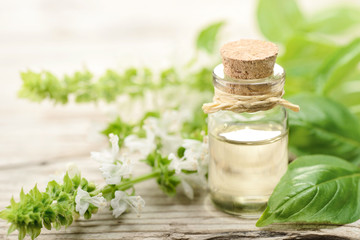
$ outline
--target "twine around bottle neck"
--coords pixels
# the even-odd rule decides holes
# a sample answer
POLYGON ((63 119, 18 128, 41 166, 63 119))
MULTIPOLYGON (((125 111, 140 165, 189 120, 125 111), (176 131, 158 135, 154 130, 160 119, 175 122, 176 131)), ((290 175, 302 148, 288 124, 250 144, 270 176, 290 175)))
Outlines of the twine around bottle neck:
POLYGON ((285 92, 282 88, 277 91, 270 92, 265 94, 257 95, 251 95, 249 96, 229 93, 220 90, 215 87, 215 92, 213 102, 204 104, 202 107, 203 111, 207 114, 216 112, 222 110, 232 111, 237 113, 262 111, 271 109, 278 105, 280 105, 293 111, 298 112, 300 109, 300 107, 282 98, 285 92))

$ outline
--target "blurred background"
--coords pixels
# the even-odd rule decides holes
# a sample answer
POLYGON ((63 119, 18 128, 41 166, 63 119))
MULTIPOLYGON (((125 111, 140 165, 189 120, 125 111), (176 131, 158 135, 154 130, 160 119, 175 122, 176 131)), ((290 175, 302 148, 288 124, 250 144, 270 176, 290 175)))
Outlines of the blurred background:
MULTIPOLYGON (((256 1, 239 0, 211 1, 200 0, 168 1, 162 0, 142 1, 90 1, 68 0, 63 1, 43 0, 17 1, 3 0, 0 3, 0 56, 1 72, 17 74, 20 70, 31 68, 65 71, 72 71, 85 65, 93 71, 101 72, 107 68, 138 64, 159 66, 173 64, 181 60, 188 60, 192 53, 196 35, 199 30, 213 22, 221 20, 226 20, 227 24, 221 37, 224 42, 235 39, 244 38, 264 38, 260 32, 256 20, 256 1)), ((300 7, 310 15, 320 9, 346 3, 360 5, 357 0, 298 0, 300 7)), ((282 14, 282 10, 278 8, 278 14, 282 14)))
MULTIPOLYGON (((65 0, 61 1, 45 0, 26 0, 22 1, 0 0, 0 125, 0 166, 11 168, 30 162, 41 163, 50 158, 62 159, 69 155, 87 155, 90 149, 97 149, 100 142, 90 140, 95 125, 108 119, 99 108, 91 104, 76 105, 72 103, 66 106, 56 105, 45 101, 38 105, 17 97, 17 93, 21 86, 20 72, 30 69, 34 71, 48 70, 60 75, 86 68, 99 75, 109 68, 120 70, 130 66, 147 66, 153 69, 161 69, 178 64, 184 64, 193 57, 196 38, 199 31, 211 23, 218 21, 225 21, 218 44, 241 38, 254 38, 267 39, 260 30, 257 18, 257 1, 241 0, 196 0, 168 1, 164 0, 140 1, 95 1, 65 0)), ((360 7, 359 0, 298 0, 298 4, 304 14, 314 17, 315 13, 329 7, 341 4, 360 7)), ((345 35, 333 35, 334 42, 343 44, 360 35, 359 28, 345 35)), ((274 16, 284 14, 284 9, 268 9, 274 16)), ((286 50, 282 40, 269 38, 280 44, 282 53, 286 50)), ((343 23, 338 21, 333 27, 341 29, 343 23)), ((349 17, 358 22, 358 15, 349 17)), ((286 27, 280 31, 289 31, 286 27)), ((219 56, 215 50, 215 58, 219 56)), ((292 59, 296 59, 296 51, 292 59)), ((347 12, 343 13, 346 19, 347 12)), ((298 87, 295 83, 294 88, 298 87)))

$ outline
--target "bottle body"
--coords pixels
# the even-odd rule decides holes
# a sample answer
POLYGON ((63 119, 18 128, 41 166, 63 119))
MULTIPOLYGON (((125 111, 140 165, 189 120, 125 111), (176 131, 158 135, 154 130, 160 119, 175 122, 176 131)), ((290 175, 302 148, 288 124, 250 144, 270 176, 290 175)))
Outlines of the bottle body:
MULTIPOLYGON (((261 212, 266 208, 267 201, 277 183, 286 171, 288 162, 288 135, 287 114, 285 109, 280 106, 275 106, 267 110, 259 111, 248 113, 240 113, 229 111, 220 111, 210 114, 208 120, 209 144, 210 161, 209 164, 209 185, 211 198, 217 207, 226 212, 245 217, 258 217, 261 212)), ((263 79, 252 83, 247 82, 246 84, 256 84, 257 89, 264 80, 268 84, 268 80, 263 79)), ((214 85, 219 84, 219 79, 214 70, 214 85)), ((282 78, 276 80, 281 82, 282 78)))

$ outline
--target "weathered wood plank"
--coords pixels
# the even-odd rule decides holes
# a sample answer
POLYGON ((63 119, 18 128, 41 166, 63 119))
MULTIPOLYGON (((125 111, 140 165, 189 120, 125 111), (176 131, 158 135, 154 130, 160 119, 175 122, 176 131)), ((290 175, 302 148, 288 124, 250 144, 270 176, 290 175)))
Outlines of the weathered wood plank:
MULTIPOLYGON (((337 236, 350 239, 360 235, 360 223, 338 227, 332 226, 318 226, 304 225, 290 226, 282 225, 269 228, 259 229, 254 226, 256 220, 250 220, 233 217, 219 211, 212 205, 205 192, 199 195, 192 201, 181 195, 175 198, 170 198, 166 196, 159 190, 154 181, 150 181, 138 185, 137 191, 146 201, 146 206, 140 218, 132 211, 115 220, 109 211, 102 210, 90 220, 80 219, 67 229, 63 229, 59 232, 53 231, 45 231, 39 239, 142 239, 146 238, 181 239, 229 239, 233 238, 250 239, 300 239, 307 236, 313 237, 323 235, 323 239, 329 239, 330 234, 333 238, 337 236)), ((25 173, 32 170, 40 186, 45 184, 48 179, 48 174, 52 173, 54 169, 61 169, 66 162, 56 162, 52 161, 44 165, 37 165, 16 169, 1 170, 4 174, 0 175, 0 180, 1 193, 0 204, 2 208, 6 206, 11 195, 19 192, 17 188, 9 185, 5 178, 14 177, 12 181, 17 187, 25 183, 25 189, 29 189, 34 184, 29 180, 35 177, 25 173)), ((89 179, 96 179, 97 183, 102 184, 101 177, 96 164, 87 157, 80 157, 77 163, 83 166, 89 179)), ((5 236, 7 225, 4 221, 0 221, 0 235, 7 239, 15 239, 15 235, 5 236)), ((137 169, 142 172, 146 171, 140 163, 137 169)), ((77 157, 71 157, 72 162, 77 157)))
MULTIPOLYGON (((230 239, 234 238, 249 239, 304 239, 319 238, 322 234, 324 239, 336 239, 335 236, 350 239, 356 239, 356 236, 360 236, 360 222, 343 226, 282 225, 259 229, 255 227, 255 220, 237 218, 218 211, 213 205, 205 193, 198 193, 193 202, 181 195, 171 198, 162 193, 154 181, 150 181, 137 185, 137 192, 146 200, 146 206, 140 218, 132 211, 115 220, 110 211, 102 210, 90 220, 79 219, 70 228, 59 231, 44 231, 39 239, 136 239, 152 238, 175 239, 230 239)), ((17 195, 22 185, 28 191, 37 182, 40 188, 44 188, 46 183, 49 179, 49 175, 57 171, 63 171, 67 162, 75 162, 83 171, 83 175, 100 185, 105 184, 98 169, 98 164, 90 159, 87 153, 82 153, 78 155, 64 156, 60 158, 52 158, 42 164, 36 163, 25 165, 7 167, 6 165, 0 167, 0 207, 4 208, 9 202, 11 195, 17 195)), ((0 236, 4 239, 16 239, 15 235, 5 236, 8 225, 4 221, 0 221, 0 236)), ((149 170, 142 163, 136 165, 136 174, 140 174, 149 170)), ((89 151, 98 149, 90 149, 92 147, 101 148, 107 145, 101 142, 89 147, 89 151)))

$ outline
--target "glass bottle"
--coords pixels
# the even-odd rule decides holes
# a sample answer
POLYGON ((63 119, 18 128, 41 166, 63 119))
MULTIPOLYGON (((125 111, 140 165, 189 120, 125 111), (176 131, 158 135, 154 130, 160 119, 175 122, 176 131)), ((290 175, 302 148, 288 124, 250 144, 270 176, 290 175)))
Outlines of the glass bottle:
MULTIPOLYGON (((287 169, 288 159, 288 134, 287 113, 284 107, 270 104, 265 110, 257 110, 240 113, 224 110, 209 114, 208 120, 209 146, 210 159, 208 176, 211 199, 217 207, 228 213, 248 217, 258 217, 266 207, 266 203, 274 188, 287 169)), ((224 74, 224 67, 222 63, 213 70, 213 82, 215 89, 232 94, 248 96, 259 96, 273 92, 282 91, 285 80, 285 73, 282 67, 275 64, 271 75, 267 77, 258 79, 234 79, 224 74)))

